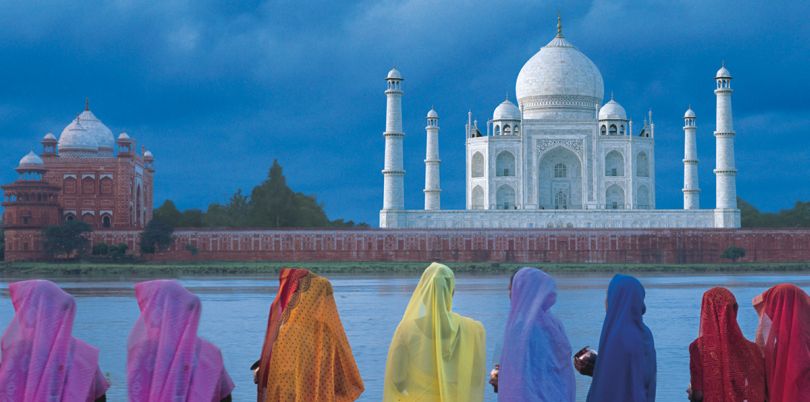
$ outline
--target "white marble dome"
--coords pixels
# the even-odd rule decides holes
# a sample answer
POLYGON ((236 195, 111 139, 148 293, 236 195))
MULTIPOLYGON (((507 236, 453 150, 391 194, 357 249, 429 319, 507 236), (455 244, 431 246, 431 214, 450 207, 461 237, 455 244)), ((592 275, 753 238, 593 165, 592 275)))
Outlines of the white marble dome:
POLYGON ((613 98, 611 100, 601 107, 598 116, 599 120, 627 120, 626 110, 617 102, 613 98))
POLYGON ((56 138, 52 133, 48 132, 43 138, 44 141, 51 141, 56 140, 56 138))
POLYGON ((19 160, 19 168, 26 167, 40 166, 45 165, 43 161, 37 154, 31 151, 19 160))
POLYGON ((64 128, 59 137, 58 147, 60 154, 75 152, 88 153, 98 153, 99 151, 104 154, 111 153, 114 147, 115 141, 112 131, 105 125, 89 110, 84 110, 81 114, 74 119, 69 125, 64 128))
POLYGON ((434 108, 430 108, 432 109, 427 113, 427 118, 435 118, 437 119, 439 117, 438 114, 434 108))
POLYGON ((386 80, 387 79, 391 79, 402 80, 402 76, 400 72, 395 68, 393 68, 388 72, 386 80))
POLYGON ((493 114, 493 120, 521 120, 521 114, 519 109, 517 106, 507 99, 497 106, 493 114))
POLYGON ((696 114, 690 106, 684 115, 684 118, 696 118, 696 114))
POLYGON ((732 78, 730 71, 724 66, 723 66, 717 71, 715 79, 716 78, 732 78))
POLYGON ((516 84, 516 93, 519 103, 533 105, 532 98, 545 97, 583 97, 588 101, 593 101, 592 105, 596 103, 601 103, 604 93, 603 79, 600 72, 594 63, 585 55, 564 38, 560 33, 525 63, 519 73, 516 84))

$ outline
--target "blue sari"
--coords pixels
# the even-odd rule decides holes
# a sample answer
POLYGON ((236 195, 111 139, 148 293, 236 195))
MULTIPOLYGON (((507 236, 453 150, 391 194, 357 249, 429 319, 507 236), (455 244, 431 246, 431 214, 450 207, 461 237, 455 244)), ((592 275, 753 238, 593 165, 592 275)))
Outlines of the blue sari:
POLYGON ((634 277, 616 274, 610 283, 607 295, 607 311, 602 330, 599 345, 599 354, 597 358, 587 402, 655 402, 656 380, 656 355, 652 333, 642 320, 646 309, 644 303, 645 291, 640 282, 634 277))

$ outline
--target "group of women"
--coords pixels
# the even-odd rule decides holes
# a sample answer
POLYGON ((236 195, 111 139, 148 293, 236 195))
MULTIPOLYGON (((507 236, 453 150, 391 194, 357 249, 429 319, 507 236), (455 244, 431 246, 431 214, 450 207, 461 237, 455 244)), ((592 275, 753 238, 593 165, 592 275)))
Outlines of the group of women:
MULTIPOLYGON (((513 275, 509 288, 511 307, 504 332, 502 357, 488 377, 500 401, 575 401, 575 370, 592 377, 587 402, 654 402, 656 387, 656 355, 652 333, 643 322, 645 290, 636 278, 618 274, 610 281, 598 353, 585 347, 574 355, 561 321, 550 311, 556 300, 556 281, 538 268, 523 268, 513 275)), ((796 285, 784 284, 773 287, 753 300, 760 320, 755 343, 745 339, 737 323, 737 302, 729 290, 715 287, 704 294, 698 338, 689 347, 692 382, 687 392, 690 400, 710 402, 810 402, 810 297, 796 285)), ((270 307, 264 343, 258 361, 253 365, 258 401, 355 401, 365 389, 339 316, 330 281, 303 269, 283 269, 280 274, 279 289, 270 307)), ((434 263, 424 271, 391 341, 386 365, 383 401, 483 401, 486 381, 485 334, 483 324, 452 311, 456 279, 449 267, 434 263)), ((99 350, 71 336, 76 305, 74 299, 50 281, 34 280, 13 283, 8 287, 15 314, 0 342, 0 401, 104 401, 109 384, 98 365, 99 350)), ((200 299, 173 280, 139 282, 134 289, 141 314, 128 338, 127 383, 130 402, 202 401, 230 401, 234 385, 224 366, 220 349, 197 336, 201 307, 200 299)))

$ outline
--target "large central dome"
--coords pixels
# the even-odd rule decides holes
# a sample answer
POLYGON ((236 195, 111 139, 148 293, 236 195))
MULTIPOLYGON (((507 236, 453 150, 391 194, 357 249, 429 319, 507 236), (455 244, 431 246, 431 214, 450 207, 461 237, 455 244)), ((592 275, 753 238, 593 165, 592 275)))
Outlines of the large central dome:
POLYGON ((111 156, 112 154, 115 141, 112 131, 103 123, 87 108, 75 118, 70 124, 63 129, 59 138, 58 147, 60 155, 68 156, 73 154, 83 156, 111 156))
POLYGON ((516 84, 516 95, 526 118, 544 118, 553 110, 556 115, 568 111, 578 115, 594 113, 596 103, 601 103, 604 93, 604 86, 602 76, 595 64, 585 55, 563 37, 560 26, 558 24, 558 35, 525 63, 518 76, 516 84))

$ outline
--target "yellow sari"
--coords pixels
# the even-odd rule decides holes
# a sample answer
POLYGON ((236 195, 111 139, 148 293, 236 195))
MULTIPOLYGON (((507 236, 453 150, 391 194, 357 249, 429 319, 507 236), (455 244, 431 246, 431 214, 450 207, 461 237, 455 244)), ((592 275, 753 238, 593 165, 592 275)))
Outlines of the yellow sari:
POLYGON ((453 272, 444 265, 433 263, 424 272, 414 292, 392 340, 388 355, 384 387, 383 402, 475 402, 482 401, 486 378, 485 357, 485 332, 481 323, 451 311, 455 283, 453 272))

